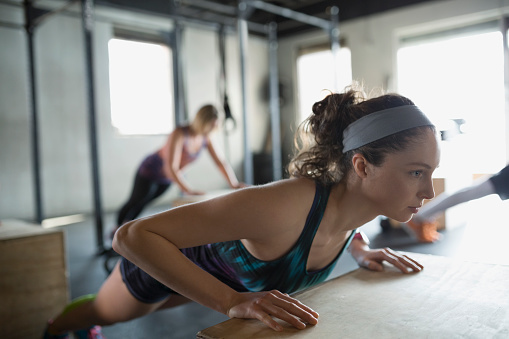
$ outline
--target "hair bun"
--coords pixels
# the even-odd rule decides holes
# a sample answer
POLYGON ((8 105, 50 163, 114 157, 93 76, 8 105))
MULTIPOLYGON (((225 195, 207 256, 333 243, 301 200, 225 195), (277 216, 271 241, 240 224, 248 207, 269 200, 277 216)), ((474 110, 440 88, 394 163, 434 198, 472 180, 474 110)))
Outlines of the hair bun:
POLYGON ((358 99, 357 93, 354 91, 347 91, 347 92, 335 95, 336 103, 337 108, 341 110, 350 106, 357 104, 359 100, 358 99))
POLYGON ((313 104, 312 108, 312 112, 316 115, 320 115, 323 113, 327 106, 329 102, 329 97, 331 96, 328 96, 322 100, 317 102, 313 104))

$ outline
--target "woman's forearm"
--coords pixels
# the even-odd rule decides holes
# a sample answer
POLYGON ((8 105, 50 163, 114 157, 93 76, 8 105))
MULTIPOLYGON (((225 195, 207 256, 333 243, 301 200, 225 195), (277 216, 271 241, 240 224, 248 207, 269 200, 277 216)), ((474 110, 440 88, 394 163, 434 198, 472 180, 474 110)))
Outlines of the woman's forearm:
POLYGON ((231 306, 238 292, 234 290, 200 268, 183 255, 175 245, 158 234, 145 230, 139 229, 139 225, 144 219, 126 223, 115 235, 113 242, 114 250, 139 267, 160 282, 182 295, 216 311, 226 314, 231 306))
POLYGON ((218 166, 221 172, 228 182, 231 188, 238 188, 239 186, 239 182, 232 168, 227 164, 223 162, 219 165, 218 166))
POLYGON ((180 170, 173 169, 171 165, 166 165, 164 168, 165 174, 167 178, 177 185, 178 185, 182 192, 187 193, 191 193, 192 191, 187 184, 180 170))
POLYGON ((370 249, 369 245, 369 241, 367 241, 361 236, 357 235, 361 233, 357 233, 352 240, 348 248, 348 250, 351 254, 353 258, 359 261, 360 257, 364 255, 364 253, 370 249))
POLYGON ((174 179, 172 179, 173 182, 178 185, 182 192, 190 194, 192 193, 192 189, 188 186, 180 172, 181 171, 175 172, 174 179))
POLYGON ((239 188, 240 184, 233 170, 229 164, 226 160, 220 158, 217 154, 214 147, 210 141, 209 141, 208 145, 208 149, 211 156, 216 165, 229 184, 233 188, 239 188))

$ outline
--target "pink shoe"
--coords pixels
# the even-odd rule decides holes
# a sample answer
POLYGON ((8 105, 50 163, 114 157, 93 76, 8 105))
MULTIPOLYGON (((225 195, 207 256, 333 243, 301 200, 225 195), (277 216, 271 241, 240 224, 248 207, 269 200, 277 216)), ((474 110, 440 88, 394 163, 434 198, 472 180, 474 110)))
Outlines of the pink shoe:
POLYGON ((100 326, 94 326, 84 330, 75 331, 74 334, 75 338, 80 339, 106 339, 102 333, 101 328, 100 326))

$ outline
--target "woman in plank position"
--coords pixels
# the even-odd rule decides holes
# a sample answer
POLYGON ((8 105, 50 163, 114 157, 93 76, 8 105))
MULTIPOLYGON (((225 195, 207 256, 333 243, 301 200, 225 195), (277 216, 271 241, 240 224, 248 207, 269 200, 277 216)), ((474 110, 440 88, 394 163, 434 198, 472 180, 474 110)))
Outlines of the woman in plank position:
POLYGON ((279 318, 299 329, 318 323, 318 313, 289 295, 325 280, 347 248, 359 265, 373 271, 383 271, 383 262, 391 263, 404 274, 419 272, 423 267, 413 259, 387 248, 371 250, 357 229, 380 214, 406 223, 419 209, 424 200, 433 198, 432 174, 439 162, 439 151, 435 128, 425 115, 407 98, 393 93, 365 100, 362 91, 348 89, 344 94, 331 94, 313 106, 313 112, 300 128, 297 151, 289 166, 290 178, 264 185, 245 188, 217 198, 176 208, 126 223, 117 231, 113 243, 114 249, 123 256, 96 296, 78 300, 49 324, 47 334, 64 335, 68 332, 126 321, 191 300, 234 318, 255 318, 278 332, 283 328, 274 318, 279 318))
POLYGON ((177 185, 183 193, 191 195, 201 195, 205 192, 192 189, 184 178, 183 172, 189 164, 196 161, 204 148, 208 151, 215 164, 227 181, 230 187, 235 189, 245 187, 245 183, 239 183, 232 168, 225 160, 221 159, 210 139, 210 135, 216 128, 219 118, 218 110, 211 104, 200 107, 191 123, 179 126, 169 135, 164 145, 158 150, 145 157, 137 169, 131 194, 119 211, 117 217, 117 224, 111 235, 125 222, 136 219, 147 205, 167 191, 173 183, 177 185))

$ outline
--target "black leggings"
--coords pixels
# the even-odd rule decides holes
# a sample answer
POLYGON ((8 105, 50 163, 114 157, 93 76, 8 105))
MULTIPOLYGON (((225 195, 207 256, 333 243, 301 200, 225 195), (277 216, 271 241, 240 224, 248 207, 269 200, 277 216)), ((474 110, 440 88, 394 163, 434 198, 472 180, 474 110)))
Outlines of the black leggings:
POLYGON ((136 173, 134 184, 129 200, 123 205, 118 214, 117 219, 117 226, 121 226, 125 222, 133 220, 139 215, 145 206, 165 192, 169 188, 171 184, 158 183, 152 180, 143 177, 136 173))

